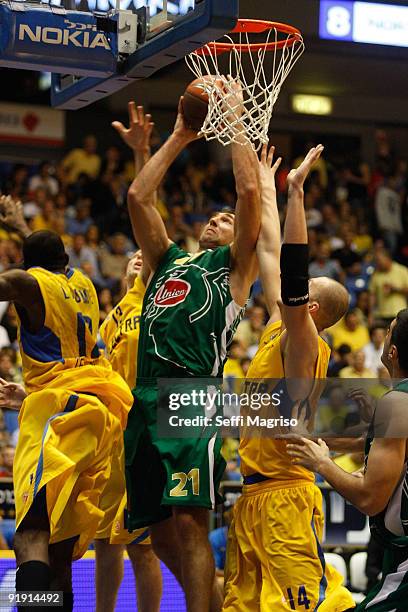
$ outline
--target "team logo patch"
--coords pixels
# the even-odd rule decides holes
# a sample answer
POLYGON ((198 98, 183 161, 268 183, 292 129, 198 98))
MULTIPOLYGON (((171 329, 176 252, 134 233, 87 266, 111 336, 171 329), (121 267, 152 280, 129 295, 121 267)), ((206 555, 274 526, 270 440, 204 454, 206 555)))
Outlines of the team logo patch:
POLYGON ((154 305, 161 307, 172 307, 184 301, 191 289, 191 285, 186 281, 178 279, 168 279, 159 289, 156 294, 154 300, 154 305))

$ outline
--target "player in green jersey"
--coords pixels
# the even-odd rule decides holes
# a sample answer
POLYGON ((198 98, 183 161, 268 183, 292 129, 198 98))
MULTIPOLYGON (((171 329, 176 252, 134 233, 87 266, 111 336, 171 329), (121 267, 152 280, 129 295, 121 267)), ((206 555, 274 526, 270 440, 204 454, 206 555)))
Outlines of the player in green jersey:
POLYGON ((382 359, 392 378, 400 380, 393 389, 380 399, 376 408, 366 445, 366 462, 364 474, 356 475, 346 473, 330 459, 328 448, 322 440, 316 442, 303 438, 298 442, 288 445, 288 451, 296 462, 320 474, 344 497, 363 512, 369 515, 371 532, 384 548, 384 561, 381 581, 353 611, 358 612, 407 612, 408 606, 408 401, 408 308, 399 313, 391 324, 385 341, 382 359))
MULTIPOLYGON (((221 212, 211 217, 200 238, 200 253, 191 256, 170 241, 159 213, 154 205, 153 195, 174 160, 188 144, 197 139, 197 133, 186 127, 180 104, 179 112, 173 133, 168 140, 146 165, 130 187, 128 205, 135 238, 153 275, 147 288, 140 330, 137 385, 134 391, 135 403, 131 411, 125 436, 126 467, 129 507, 128 525, 130 529, 150 525, 153 546, 157 554, 170 568, 183 586, 189 612, 207 612, 221 607, 221 600, 210 602, 215 570, 208 534, 209 509, 214 508, 217 486, 224 470, 224 462, 220 453, 222 441, 215 434, 210 438, 179 439, 159 438, 156 430, 158 378, 175 378, 209 377, 221 375, 229 343, 238 324, 257 273, 256 244, 260 228, 259 162, 244 133, 240 137, 240 144, 232 144, 232 157, 238 197, 235 214, 221 212)), ((241 90, 236 88, 237 106, 241 105, 241 90)))

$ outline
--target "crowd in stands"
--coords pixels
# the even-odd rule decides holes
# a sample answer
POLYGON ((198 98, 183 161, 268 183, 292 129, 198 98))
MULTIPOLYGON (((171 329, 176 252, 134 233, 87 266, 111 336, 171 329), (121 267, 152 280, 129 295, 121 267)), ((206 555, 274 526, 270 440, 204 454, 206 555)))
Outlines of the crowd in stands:
MULTIPOLYGON (((343 283, 350 293, 350 309, 344 318, 325 335, 332 349, 329 376, 335 378, 377 378, 379 387, 386 388, 386 374, 380 360, 386 329, 398 311, 407 306, 408 290, 407 190, 408 184, 408 161, 397 157, 386 131, 377 130, 375 145, 375 163, 370 165, 363 160, 351 162, 345 158, 333 166, 324 159, 320 159, 306 186, 305 199, 310 249, 310 277, 328 276, 343 283)), ((27 222, 33 230, 50 229, 60 233, 70 256, 70 264, 83 270, 95 284, 99 295, 101 321, 125 292, 123 277, 128 259, 136 249, 127 213, 126 194, 133 175, 133 160, 124 158, 120 149, 113 145, 101 153, 95 135, 87 135, 81 147, 71 150, 58 162, 44 161, 37 166, 0 162, 0 190, 22 201, 27 222)), ((235 204, 234 181, 231 168, 225 168, 211 160, 206 142, 199 142, 177 160, 159 190, 157 204, 170 238, 190 252, 197 252, 199 235, 210 213, 235 204)), ((262 286, 255 282, 246 317, 239 325, 225 370, 226 377, 244 378, 267 321, 262 286)), ((16 314, 12 305, 1 303, 0 308, 0 377, 8 381, 22 382, 17 342, 16 314)), ((0 475, 9 471, 11 450, 16 443, 18 433, 16 415, 5 411, 0 423, 0 475)), ((0 272, 20 263, 22 254, 21 239, 4 227, 0 227, 0 272)), ((281 221, 285 218, 286 178, 291 166, 300 163, 298 158, 282 165, 277 176, 277 190, 281 221)), ((228 472, 232 480, 237 478, 238 464, 232 455, 228 472)), ((161 144, 160 135, 154 134, 153 151, 161 144)), ((336 416, 336 403, 336 388, 332 392, 332 408, 336 416)))

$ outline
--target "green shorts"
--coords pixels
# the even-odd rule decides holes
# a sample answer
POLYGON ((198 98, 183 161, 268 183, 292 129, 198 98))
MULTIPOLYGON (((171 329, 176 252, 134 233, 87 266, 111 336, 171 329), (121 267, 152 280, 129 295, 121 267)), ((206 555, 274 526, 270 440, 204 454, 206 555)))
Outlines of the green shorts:
POLYGON ((365 599, 353 609, 353 612, 392 612, 406 612, 408 609, 408 552, 407 547, 399 549, 385 549, 384 554, 382 577, 381 581, 375 586, 370 591, 365 599))
POLYGON ((165 520, 172 515, 172 506, 191 506, 211 509, 223 501, 217 492, 226 464, 221 454, 222 439, 215 431, 212 437, 178 438, 158 438, 156 430, 157 399, 158 393, 157 388, 138 386, 134 392, 135 401, 129 415, 125 438, 125 466, 128 503, 126 526, 131 531, 165 520))

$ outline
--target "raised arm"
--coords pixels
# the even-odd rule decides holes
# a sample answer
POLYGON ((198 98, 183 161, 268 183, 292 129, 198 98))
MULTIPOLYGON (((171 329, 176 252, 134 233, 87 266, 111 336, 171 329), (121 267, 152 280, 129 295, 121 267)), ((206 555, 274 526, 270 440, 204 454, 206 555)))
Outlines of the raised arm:
POLYGON ((275 176, 281 162, 281 157, 273 165, 274 146, 270 148, 268 154, 266 144, 262 149, 260 165, 260 180, 262 209, 261 218, 261 227, 256 249, 262 286, 271 323, 280 319, 280 311, 277 303, 280 296, 280 259, 281 237, 280 222, 277 204, 275 176))
POLYGON ((129 125, 127 129, 121 122, 115 121, 112 124, 124 142, 133 151, 135 166, 135 176, 137 176, 145 165, 149 160, 151 156, 151 134, 154 127, 150 114, 145 114, 142 106, 135 106, 135 102, 131 101, 128 103, 129 125))
POLYGON ((170 166, 185 147, 191 142, 197 138, 197 133, 185 127, 183 115, 180 102, 177 120, 173 133, 167 141, 142 169, 131 185, 128 194, 128 207, 135 239, 142 251, 147 264, 153 272, 171 244, 162 219, 154 204, 154 195, 170 166))
MULTIPOLYGON (((134 101, 128 102, 129 128, 127 128, 120 122, 116 121, 111 123, 127 146, 132 150, 134 158, 135 178, 139 174, 145 165, 151 158, 151 136, 154 124, 151 120, 151 115, 144 113, 143 105, 136 108, 134 101)), ((151 271, 146 261, 144 260, 139 274, 144 284, 147 285, 151 271)), ((157 191, 153 196, 153 201, 156 206, 157 200, 157 191)))
POLYGON ((315 365, 318 354, 318 332, 309 311, 308 264, 309 264, 307 228, 305 215, 303 185, 310 170, 324 148, 320 145, 310 151, 298 169, 292 170, 288 176, 289 187, 287 212, 284 230, 284 241, 281 252, 281 273, 282 317, 287 331, 285 341, 284 355, 285 373, 286 377, 299 379, 304 378, 310 379, 314 378, 315 365))
POLYGON ((364 513, 373 516, 383 511, 400 480, 404 467, 407 441, 406 412, 406 396, 402 393, 395 392, 386 395, 379 400, 376 415, 381 429, 386 424, 381 436, 375 437, 370 450, 364 475, 357 477, 344 471, 331 460, 328 447, 323 440, 319 439, 317 443, 305 438, 291 442, 287 447, 287 451, 292 457, 294 463, 300 464, 312 471, 320 474, 339 493, 364 513))
POLYGON ((0 198, 0 222, 9 229, 15 231, 20 234, 23 238, 27 237, 32 233, 26 222, 25 222, 22 202, 15 200, 10 196, 2 195, 0 198))

